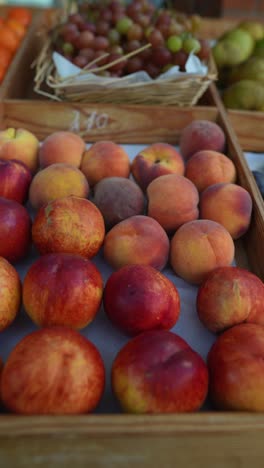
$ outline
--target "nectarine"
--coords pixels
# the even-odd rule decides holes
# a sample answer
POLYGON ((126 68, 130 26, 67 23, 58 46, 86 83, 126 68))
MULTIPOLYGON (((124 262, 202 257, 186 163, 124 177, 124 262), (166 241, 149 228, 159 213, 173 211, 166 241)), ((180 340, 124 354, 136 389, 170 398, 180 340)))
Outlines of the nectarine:
POLYGON ((90 186, 94 186, 96 184, 102 179, 106 177, 129 177, 130 171, 130 161, 127 153, 121 146, 111 141, 98 141, 91 146, 84 154, 81 165, 81 169, 88 181, 90 186))
POLYGON ((206 120, 201 120, 197 119, 188 124, 182 131, 179 142, 180 148, 180 152, 185 159, 187 160, 195 153, 201 150, 211 150, 219 152, 224 152, 225 149, 226 139, 225 135, 221 127, 216 123, 212 121, 206 120))
POLYGON ((91 412, 98 404, 103 394, 105 382, 105 370, 101 356, 95 345, 78 332, 67 327, 58 327, 54 326, 44 328, 26 335, 23 339, 18 342, 9 355, 2 372, 1 385, 1 397, 6 408, 13 412, 21 414, 75 414, 91 412))
POLYGON ((211 272, 200 286, 198 291, 196 303, 198 315, 203 324, 210 330, 214 332, 221 332, 237 324, 247 321, 258 323, 264 325, 264 311, 263 307, 264 301, 264 284, 256 275, 245 269, 232 266, 226 266, 217 268, 211 272))
POLYGON ((40 257, 32 264, 26 274, 23 284, 23 302, 25 310, 30 317, 37 325, 42 326, 62 325, 78 329, 82 329, 86 326, 93 320, 100 308, 103 292, 103 281, 100 272, 92 262, 86 258, 76 255, 61 253, 47 254, 40 257))
POLYGON ((208 220, 195 220, 184 224, 175 233, 171 241, 170 261, 173 269, 176 274, 188 282, 195 284, 200 284, 206 278, 209 273, 217 267, 222 266, 230 265, 234 258, 235 248, 233 240, 228 231, 221 224, 208 220))
POLYGON ((105 260, 109 263, 112 268, 118 269, 126 265, 135 264, 135 263, 149 265, 159 270, 163 269, 167 263, 169 252, 169 240, 167 234, 157 221, 149 217, 142 215, 133 216, 117 224, 106 234, 104 242, 103 251, 105 260))
POLYGON ((111 274, 106 283, 103 297, 104 309, 109 319, 119 328, 128 334, 134 335, 147 330, 156 329, 162 329, 169 330, 175 325, 179 317, 180 311, 180 298, 179 293, 176 287, 165 275, 148 265, 140 265, 128 265, 111 274))
POLYGON ((129 341, 118 353, 112 365, 111 379, 113 391, 123 410, 132 413, 162 413, 191 412, 199 410, 206 398, 208 389, 208 372, 207 367, 200 355, 189 346, 180 336, 166 330, 154 330, 142 333, 129 341))
POLYGON ((150 182, 160 176, 167 174, 175 173, 183 176, 185 168, 183 158, 175 148, 171 145, 166 143, 161 142, 159 143, 155 143, 140 151, 132 161, 131 170, 133 176, 141 188, 145 191, 150 182))
POLYGON ((43 168, 55 163, 63 163, 70 164, 75 167, 79 168, 80 167, 84 151, 85 151, 85 143, 83 139, 78 135, 72 132, 68 131, 57 131, 52 133, 44 139, 40 147, 39 152, 39 158, 40 166, 43 168))
POLYGON ((93 203, 86 199, 73 196, 69 196, 52 201, 40 208, 33 222, 32 229, 32 238, 36 247, 41 254, 61 252, 66 253, 78 254, 88 258, 95 256, 103 243, 105 232, 104 220, 99 210, 93 203))
POLYGON ((9 326, 13 322, 17 315, 19 311, 21 303, 21 282, 18 273, 14 267, 6 260, 2 257, 0 257, 0 332, 9 326))

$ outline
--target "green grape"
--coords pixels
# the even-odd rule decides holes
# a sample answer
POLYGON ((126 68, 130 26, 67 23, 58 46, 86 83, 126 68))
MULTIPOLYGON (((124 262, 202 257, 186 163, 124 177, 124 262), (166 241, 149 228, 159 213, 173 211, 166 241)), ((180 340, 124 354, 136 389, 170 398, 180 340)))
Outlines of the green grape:
POLYGON ((167 40, 166 44, 169 50, 173 53, 178 52, 182 47, 183 42, 180 36, 176 35, 171 35, 173 36, 169 36, 169 37, 167 40))
POLYGON ((185 52, 190 53, 192 53, 191 52, 195 54, 199 52, 201 48, 201 46, 199 40, 193 37, 190 37, 183 40, 183 44, 182 47, 185 52))
POLYGON ((118 20, 116 24, 116 28, 119 33, 123 35, 125 35, 131 27, 133 25, 133 21, 129 18, 125 16, 124 16, 118 20))

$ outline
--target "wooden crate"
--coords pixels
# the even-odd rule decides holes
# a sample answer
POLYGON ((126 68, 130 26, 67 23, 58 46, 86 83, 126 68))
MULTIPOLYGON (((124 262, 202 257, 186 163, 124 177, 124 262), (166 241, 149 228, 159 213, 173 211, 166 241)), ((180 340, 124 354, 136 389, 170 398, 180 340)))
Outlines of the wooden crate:
MULTIPOLYGON (((32 61, 27 61, 32 59, 28 55, 28 47, 31 41, 29 38, 35 35, 35 32, 40 22, 44 10, 35 8, 30 8, 32 15, 32 19, 31 23, 28 28, 26 34, 21 43, 9 66, 6 74, 0 86, 0 100, 5 98, 7 96, 11 95, 11 89, 14 89, 16 94, 22 96, 25 92, 25 86, 26 80, 28 76, 28 67, 29 69, 32 61)), ((0 13, 5 14, 10 7, 6 6, 0 5, 0 13)), ((34 51, 34 45, 33 48, 34 51)))
MULTIPOLYGON (((74 465, 76 468, 90 466, 94 468, 113 467, 131 468, 135 466, 150 468, 163 466, 167 468, 177 466, 191 468, 195 466, 203 468, 247 468, 252 462, 256 468, 262 468, 264 452, 263 444, 264 430, 264 414, 202 411, 194 414, 146 415, 110 414, 94 414, 78 416, 21 416, 5 414, 0 414, 0 467, 61 467, 66 468, 74 465)), ((264 280, 264 263, 262 259, 264 244, 264 204, 253 177, 249 170, 235 135, 223 110, 212 107, 200 107, 181 109, 172 107, 134 106, 121 106, 83 105, 75 106, 64 103, 57 103, 17 100, 7 100, 1 103, 2 126, 11 125, 25 127, 33 131, 41 139, 53 130, 70 128, 77 115, 79 128, 87 142, 108 138, 120 143, 148 143, 156 141, 165 141, 177 144, 182 128, 195 119, 206 119, 217 122, 225 131, 227 139, 227 153, 236 165, 240 184, 249 191, 253 199, 253 215, 250 229, 243 239, 236 243, 236 260, 238 265, 248 267, 264 280), (95 125, 86 125, 92 115, 95 125), (98 125, 101 120, 107 123, 103 126, 98 125)))

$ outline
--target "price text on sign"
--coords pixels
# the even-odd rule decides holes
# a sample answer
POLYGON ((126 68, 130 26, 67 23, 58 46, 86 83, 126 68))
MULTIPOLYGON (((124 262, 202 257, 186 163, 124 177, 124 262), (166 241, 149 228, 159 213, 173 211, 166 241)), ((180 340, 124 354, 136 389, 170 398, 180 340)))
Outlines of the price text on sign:
POLYGON ((104 129, 108 126, 109 118, 108 114, 104 113, 98 113, 97 111, 93 111, 89 113, 84 118, 80 111, 76 110, 77 111, 73 111, 73 118, 69 128, 69 130, 74 132, 78 132, 83 129, 87 131, 104 129))

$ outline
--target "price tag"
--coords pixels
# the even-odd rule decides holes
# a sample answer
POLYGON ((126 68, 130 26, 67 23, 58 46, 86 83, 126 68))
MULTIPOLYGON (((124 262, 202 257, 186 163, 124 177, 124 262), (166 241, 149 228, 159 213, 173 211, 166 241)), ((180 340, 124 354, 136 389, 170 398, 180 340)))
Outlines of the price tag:
POLYGON ((97 111, 93 111, 91 112, 83 119, 81 115, 81 111, 76 110, 74 111, 73 112, 73 118, 69 128, 70 131, 79 133, 82 129, 83 132, 83 126, 85 131, 90 131, 104 129, 108 126, 109 118, 108 114, 104 113, 98 113, 97 111))

